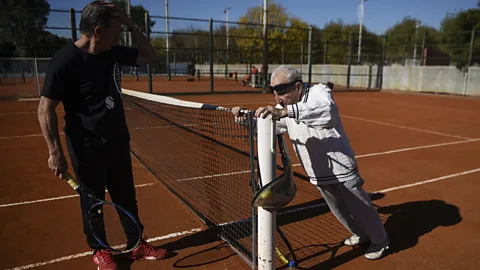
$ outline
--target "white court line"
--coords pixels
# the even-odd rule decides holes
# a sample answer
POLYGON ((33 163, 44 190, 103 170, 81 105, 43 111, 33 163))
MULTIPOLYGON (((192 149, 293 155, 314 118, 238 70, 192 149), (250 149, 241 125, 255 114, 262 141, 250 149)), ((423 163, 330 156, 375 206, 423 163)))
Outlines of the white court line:
MULTIPOLYGON (((401 152, 417 150, 419 149, 432 148, 451 145, 480 141, 480 137, 476 139, 466 140, 437 144, 406 148, 374 153, 361 155, 356 156, 356 158, 360 158, 374 156, 384 155, 401 152)), ((64 196, 44 199, 14 203, 0 205, 0 208, 6 207, 37 203, 71 198, 79 196, 77 195, 70 195, 68 196, 64 196)), ((238 174, 249 173, 251 170, 244 170, 246 171, 241 171, 221 174, 202 176, 188 178, 178 179, 175 181, 180 182, 193 180, 200 179, 204 179, 222 176, 234 175, 238 174)), ((157 183, 150 183, 148 184, 138 185, 135 187, 139 188, 155 184, 157 183)), ((297 167, 302 165, 297 163, 292 165, 292 167, 297 167)))
MULTIPOLYGON (((406 148, 399 149, 381 152, 366 154, 355 156, 356 159, 361 158, 373 156, 377 156, 390 154, 395 153, 410 151, 421 149, 432 148, 451 145, 466 143, 478 141, 480 141, 480 137, 475 139, 471 139, 467 140, 457 141, 445 143, 435 144, 422 146, 406 148)), ((293 164, 292 167, 301 166, 301 164, 293 164)))
MULTIPOLYGON (((381 193, 385 193, 393 191, 412 187, 426 184, 452 178, 477 172, 480 172, 480 168, 462 172, 448 175, 415 183, 403 185, 399 186, 376 191, 370 194, 381 193)), ((71 255, 58 258, 47 261, 35 263, 14 268, 5 270, 20 270, 33 268, 50 264, 62 262, 74 259, 88 256, 93 253, 90 251, 71 255)), ((177 232, 158 237, 148 239, 145 241, 150 242, 157 241, 176 237, 201 231, 201 228, 195 228, 188 231, 177 232)), ((287 211, 281 212, 280 211, 279 215, 283 215, 297 212, 307 210, 312 208, 326 206, 326 203, 319 203, 311 206, 299 208, 287 211)))
POLYGON ((478 141, 480 141, 480 137, 475 139, 470 139, 462 141, 456 141, 452 142, 444 143, 429 145, 414 147, 400 149, 374 153, 369 154, 365 154, 356 156, 356 158, 360 158, 374 156, 389 154, 401 152, 416 150, 421 149, 432 148, 436 147, 452 145, 466 143, 478 141))
MULTIPOLYGON (((46 202, 51 201, 66 199, 77 197, 80 195, 76 194, 75 195, 71 195, 56 197, 31 201, 27 201, 15 203, 4 204, 0 205, 0 208, 23 205, 30 204, 46 202)), ((135 185, 135 188, 139 188, 154 185, 158 183, 149 183, 145 184, 135 185)), ((108 192, 107 189, 106 192, 108 192)))
POLYGON ((388 192, 411 187, 425 184, 439 181, 451 178, 469 174, 477 172, 480 172, 480 168, 476 168, 478 169, 475 169, 458 173, 448 175, 432 179, 414 183, 410 184, 403 185, 395 187, 389 188, 374 192, 375 193, 386 193, 388 192))
MULTIPOLYGON (((155 129, 174 128, 178 128, 179 126, 173 125, 161 125, 159 126, 153 126, 137 127, 129 128, 129 130, 144 130, 155 129)), ((43 134, 32 134, 28 135, 24 135, 6 136, 0 137, 0 139, 17 139, 21 138, 38 137, 43 137, 43 134)), ((192 127, 206 125, 221 125, 225 123, 226 122, 222 123, 218 123, 198 124, 182 124, 181 126, 184 127, 192 127)), ((64 135, 65 133, 63 132, 59 132, 59 135, 64 135)), ((236 122, 232 121, 231 124, 232 124, 236 122)))
POLYGON ((371 120, 357 117, 342 115, 340 116, 344 118, 358 120, 368 122, 384 125, 389 126, 400 128, 417 131, 427 133, 433 134, 450 137, 467 140, 471 140, 473 138, 469 138, 456 135, 449 134, 433 131, 405 126, 392 124, 379 121, 371 120))
MULTIPOLYGON (((423 181, 399 186, 376 191, 368 194, 384 193, 388 193, 388 192, 407 188, 422 185, 447 179, 456 177, 473 173, 480 172, 480 168, 476 168, 476 169, 448 175, 436 178, 423 181)), ((313 208, 324 206, 326 206, 326 203, 318 203, 320 204, 315 204, 308 206, 285 211, 280 213, 281 215, 285 214, 294 213, 300 211, 307 210, 313 208)))
POLYGON ((366 101, 371 102, 375 102, 387 104, 392 104, 401 106, 412 107, 424 108, 431 109, 435 109, 439 110, 456 112, 463 113, 467 113, 471 114, 476 113, 475 111, 459 109, 447 108, 440 106, 435 106, 416 104, 412 104, 401 102, 396 102, 381 100, 377 100, 368 98, 353 98, 348 100, 344 99, 340 101, 343 103, 344 102, 361 102, 366 101))
MULTIPOLYGON (((10 269, 5 269, 8 270, 20 270, 33 268, 61 262, 92 255, 92 251, 88 251, 88 252, 79 253, 62 257, 50 260, 50 261, 39 262, 10 269)), ((195 228, 190 230, 181 232, 173 233, 158 237, 148 239, 147 242, 151 242, 156 241, 172 238, 180 236, 194 233, 199 232, 203 229, 200 228, 195 228)))

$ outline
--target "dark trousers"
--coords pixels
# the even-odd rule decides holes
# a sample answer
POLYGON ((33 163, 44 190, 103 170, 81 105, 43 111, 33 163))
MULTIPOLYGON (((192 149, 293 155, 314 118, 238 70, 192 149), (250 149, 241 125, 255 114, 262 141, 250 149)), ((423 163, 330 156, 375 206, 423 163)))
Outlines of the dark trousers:
MULTIPOLYGON (((124 207, 130 212, 139 220, 137 203, 136 198, 136 191, 134 185, 130 152, 130 148, 128 143, 106 147, 74 147, 67 141, 67 143, 75 174, 78 182, 91 191, 98 199, 105 199, 105 186, 107 189, 112 201, 124 207)), ((88 210, 93 206, 94 202, 89 196, 80 196, 81 207, 84 231, 89 245, 93 250, 99 250, 103 248, 97 241, 92 234, 88 221, 88 210)), ((143 224, 141 226, 143 231, 143 224)))

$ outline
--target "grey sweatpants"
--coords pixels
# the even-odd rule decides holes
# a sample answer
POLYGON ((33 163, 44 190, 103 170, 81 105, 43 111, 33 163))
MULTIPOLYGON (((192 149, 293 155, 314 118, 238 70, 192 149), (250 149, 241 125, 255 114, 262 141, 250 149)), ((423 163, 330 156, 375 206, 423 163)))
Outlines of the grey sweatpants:
POLYGON ((377 245, 384 245, 388 244, 388 238, 385 229, 377 212, 368 195, 363 189, 364 180, 359 176, 354 179, 345 182, 333 184, 321 185, 317 186, 323 196, 331 211, 342 224, 353 234, 358 236, 362 239, 370 239, 371 243, 377 245))

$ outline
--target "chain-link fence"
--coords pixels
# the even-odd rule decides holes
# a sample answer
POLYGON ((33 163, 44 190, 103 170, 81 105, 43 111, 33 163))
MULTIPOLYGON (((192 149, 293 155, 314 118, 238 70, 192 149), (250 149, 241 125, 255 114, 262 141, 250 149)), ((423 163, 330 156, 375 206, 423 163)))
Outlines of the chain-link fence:
MULTIPOLYGON (((387 33, 381 37, 365 31, 360 39, 358 28, 345 26, 331 29, 321 29, 301 23, 293 23, 289 26, 283 25, 263 25, 259 19, 243 18, 237 22, 208 19, 157 16, 138 12, 131 16, 150 39, 157 53, 155 63, 134 68, 123 67, 123 88, 165 94, 171 93, 210 92, 263 92, 272 71, 281 64, 293 65, 301 71, 304 81, 312 83, 333 82, 335 90, 378 90, 386 87, 401 89, 405 87, 395 79, 399 72, 387 69, 400 66, 411 71, 402 71, 400 75, 418 72, 417 67, 444 66, 450 72, 470 73, 471 66, 480 62, 479 30, 438 34, 430 30, 418 31, 414 29, 403 35, 387 33)), ((66 44, 80 37, 78 29, 80 11, 51 9, 12 9, 0 19, 0 70, 0 96, 35 96, 41 91, 43 78, 41 74, 48 64, 48 59, 66 44)), ((137 46, 124 28, 119 44, 137 46)), ((469 87, 466 83, 474 83, 471 76, 465 80, 465 90, 469 87)), ((406 78, 398 81, 412 80, 406 78)))

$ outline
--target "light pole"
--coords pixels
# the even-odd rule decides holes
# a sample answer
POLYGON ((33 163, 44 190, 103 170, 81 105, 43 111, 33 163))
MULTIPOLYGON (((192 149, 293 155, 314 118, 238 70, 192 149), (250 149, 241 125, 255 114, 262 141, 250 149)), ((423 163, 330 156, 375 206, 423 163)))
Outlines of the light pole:
POLYGON ((263 30, 264 48, 263 53, 264 51, 263 62, 264 71, 263 78, 263 87, 265 93, 267 85, 268 69, 267 71, 268 65, 268 27, 267 29, 268 21, 268 0, 264 0, 263 19, 263 30))
POLYGON ((365 0, 361 0, 361 2, 357 9, 357 14, 359 18, 359 34, 358 47, 358 51, 357 55, 358 57, 357 62, 360 63, 361 59, 361 52, 362 34, 362 29, 364 13, 364 1, 367 1, 365 0))
MULTIPOLYGON (((126 0, 126 10, 127 16, 131 18, 131 5, 130 0, 126 0)), ((127 45, 131 47, 132 46, 132 42, 131 33, 129 32, 127 32, 128 38, 126 39, 128 39, 126 43, 127 43, 127 45)))
POLYGON ((415 30, 415 40, 413 56, 414 61, 416 64, 416 60, 417 46, 417 39, 418 29, 420 25, 420 21, 418 20, 416 21, 415 30))

